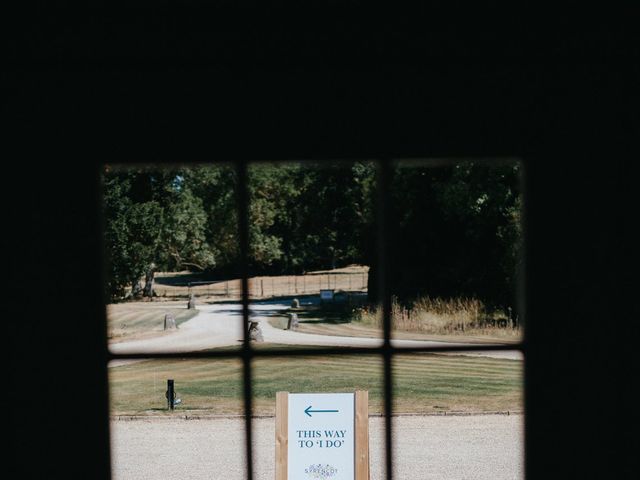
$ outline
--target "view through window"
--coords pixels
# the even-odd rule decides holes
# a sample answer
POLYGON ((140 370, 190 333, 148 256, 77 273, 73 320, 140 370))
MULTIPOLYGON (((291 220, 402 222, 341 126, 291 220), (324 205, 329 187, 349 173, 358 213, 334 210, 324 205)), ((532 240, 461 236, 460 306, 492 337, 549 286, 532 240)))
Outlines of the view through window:
MULTIPOLYGON (((117 479, 174 478, 276 479, 276 393, 331 393, 368 392, 370 478, 511 479, 524 477, 524 408, 522 287, 523 257, 521 162, 511 159, 409 160, 308 161, 151 165, 104 165, 103 176, 104 238, 113 476, 117 479)), ((309 468, 305 478, 346 478, 333 468, 309 468)))

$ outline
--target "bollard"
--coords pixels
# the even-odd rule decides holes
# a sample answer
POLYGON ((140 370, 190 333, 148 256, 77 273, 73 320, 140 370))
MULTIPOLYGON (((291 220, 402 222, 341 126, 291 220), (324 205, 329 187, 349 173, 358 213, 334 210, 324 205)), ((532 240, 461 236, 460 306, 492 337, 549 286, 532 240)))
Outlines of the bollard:
POLYGON ((167 399, 169 409, 174 411, 175 399, 176 395, 174 387, 174 380, 172 379, 168 379, 167 382, 167 390, 165 395, 167 399))

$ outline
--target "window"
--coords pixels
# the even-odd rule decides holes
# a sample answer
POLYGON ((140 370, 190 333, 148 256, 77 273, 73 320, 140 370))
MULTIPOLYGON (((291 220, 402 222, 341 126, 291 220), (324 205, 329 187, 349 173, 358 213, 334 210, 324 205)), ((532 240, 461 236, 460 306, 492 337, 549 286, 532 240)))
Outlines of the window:
MULTIPOLYGON (((406 478, 408 471, 393 465, 407 461, 411 470, 423 462, 426 476, 442 477, 442 471, 429 471, 430 454, 397 461, 408 441, 430 446, 425 430, 412 432, 410 439, 394 435, 395 430, 416 424, 416 420, 399 413, 456 414, 458 433, 468 431, 467 417, 482 396, 484 413, 522 414, 522 361, 525 351, 522 333, 522 229, 521 164, 514 160, 379 160, 373 161, 246 163, 187 166, 187 177, 180 168, 165 170, 141 166, 136 176, 113 165, 105 168, 105 204, 108 220, 121 223, 106 226, 107 247, 131 242, 127 238, 145 238, 126 252, 109 252, 109 294, 145 296, 149 281, 163 301, 175 297, 178 301, 149 302, 140 314, 132 303, 109 305, 110 366, 111 411, 121 418, 144 414, 158 417, 166 408, 162 395, 168 378, 177 375, 190 381, 189 418, 198 418, 198 410, 238 416, 215 441, 229 454, 230 470, 244 468, 242 478, 269 478, 269 427, 261 416, 269 412, 269 397, 284 384, 270 377, 272 372, 287 372, 291 391, 322 388, 321 380, 307 381, 303 371, 328 371, 335 381, 324 386, 343 391, 367 376, 373 413, 379 414, 372 425, 373 478, 406 478), (281 306, 267 300, 272 297, 296 298, 323 291, 342 292, 361 323, 304 321, 314 310, 301 308, 302 335, 361 339, 356 343, 322 342, 256 343, 251 318, 273 314, 270 325, 284 331, 281 306), (215 346, 198 331, 181 330, 179 337, 166 332, 192 320, 197 308, 183 308, 188 301, 199 304, 205 298, 213 302, 205 320, 226 322, 225 329, 211 330, 223 342, 215 346), (158 250, 166 266, 204 270, 215 265, 224 273, 204 281, 190 274, 165 275, 154 270, 158 250), (149 268, 126 272, 114 264, 114 254, 136 262, 149 268), (145 319, 163 323, 150 343, 143 323, 145 319), (212 221, 206 210, 213 205, 225 213, 212 221), (346 228, 359 232, 347 241, 339 237, 346 228), (294 207, 301 200, 314 207, 301 212, 294 207), (146 276, 147 285, 125 285, 146 276), (357 266, 365 256, 376 266, 357 266), (285 220, 271 209, 276 200, 285 220), (134 195, 149 195, 141 201, 130 203, 134 195), (460 292, 457 298, 447 298, 452 291, 460 292), (271 275, 277 269, 287 275, 271 275), (374 303, 360 301, 366 295, 374 303)), ((521 426, 497 439, 493 449, 508 450, 502 458, 493 458, 479 474, 502 479, 493 469, 506 469, 505 477, 522 476, 523 466, 499 464, 520 461, 517 436, 521 426)), ((203 469, 214 475, 216 466, 203 446, 202 465, 180 465, 184 471, 203 469)), ((177 448, 173 441, 156 443, 159 450, 177 448)), ((113 458, 132 454, 114 445, 113 458)), ((213 441, 206 433, 189 430, 189 435, 204 435, 202 443, 213 441)), ((472 462, 482 462, 484 452, 474 452, 472 462)), ((175 388, 180 401, 181 385, 177 380, 175 388)))

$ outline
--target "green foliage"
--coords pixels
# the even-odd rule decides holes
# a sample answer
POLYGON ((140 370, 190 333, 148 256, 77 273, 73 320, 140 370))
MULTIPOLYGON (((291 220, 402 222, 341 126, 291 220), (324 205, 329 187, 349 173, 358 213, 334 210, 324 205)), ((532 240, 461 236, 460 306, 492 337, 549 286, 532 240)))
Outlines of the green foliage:
POLYGON ((135 169, 124 169, 107 166, 103 176, 105 226, 105 245, 107 265, 107 296, 112 300, 122 297, 127 286, 135 284, 151 266, 161 270, 178 270, 188 268, 207 269, 215 266, 217 250, 210 245, 207 234, 209 227, 208 217, 203 200, 194 194, 184 174, 189 168, 170 170, 157 170, 144 167, 135 169))
MULTIPOLYGON (((389 269, 393 294, 405 303, 423 295, 447 297, 456 296, 477 297, 490 306, 513 306, 516 280, 521 266, 521 197, 519 191, 519 167, 513 164, 499 166, 463 161, 455 166, 396 168, 392 180, 387 233, 391 254, 389 269)), ((145 167, 131 169, 107 167, 104 174, 105 241, 107 260, 107 291, 111 299, 122 297, 126 287, 137 281, 153 263, 158 270, 174 271, 187 269, 206 272, 214 276, 238 275, 239 251, 236 186, 237 179, 234 167, 222 165, 191 165, 164 169, 145 167)), ((252 274, 288 274, 360 263, 370 265, 369 292, 375 300, 376 250, 374 222, 375 165, 370 162, 332 163, 299 162, 287 164, 258 163, 249 167, 249 266, 252 274)))
POLYGON ((160 230, 163 219, 163 210, 157 202, 150 200, 146 202, 138 203, 132 200, 132 191, 137 179, 135 173, 118 173, 105 179, 104 185, 105 195, 105 239, 108 269, 107 274, 107 289, 110 296, 122 296, 126 285, 136 281, 143 275, 148 267, 153 261, 160 242, 160 230))
MULTIPOLYGON (((262 236, 252 235, 252 248, 270 248, 270 271, 274 273, 297 272, 319 268, 333 268, 339 265, 364 262, 368 243, 366 235, 372 220, 372 192, 374 176, 374 167, 372 163, 358 162, 351 165, 303 163, 275 167, 269 164, 252 167, 251 172, 252 228, 260 231, 262 236)), ((260 259, 256 258, 256 264, 260 266, 260 259)))
POLYGON ((395 170, 392 188, 391 270, 393 293, 401 298, 410 299, 425 293, 432 296, 477 296, 492 305, 514 305, 516 276, 521 266, 521 198, 519 190, 520 174, 518 165, 508 164, 500 166, 469 162, 465 162, 449 167, 400 167, 395 170))
POLYGON ((176 198, 165 207, 166 219, 162 226, 161 236, 164 242, 163 248, 159 253, 162 263, 169 270, 180 269, 185 266, 194 267, 201 270, 213 267, 215 263, 215 251, 209 244, 206 238, 207 216, 201 200, 193 195, 187 187, 172 195, 176 198))

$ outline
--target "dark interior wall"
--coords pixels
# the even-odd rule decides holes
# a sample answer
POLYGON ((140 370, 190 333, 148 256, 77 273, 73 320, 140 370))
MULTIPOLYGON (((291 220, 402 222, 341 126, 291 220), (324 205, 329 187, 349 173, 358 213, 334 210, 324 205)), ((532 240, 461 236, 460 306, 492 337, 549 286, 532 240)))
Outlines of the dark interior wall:
POLYGON ((627 423, 634 410, 630 392, 636 360, 632 352, 638 339, 634 293, 635 238, 631 231, 636 219, 634 151, 638 132, 636 47, 624 37, 625 28, 604 27, 575 36, 561 29, 542 40, 512 24, 501 35, 469 24, 448 30, 432 21, 428 29, 411 19, 397 27, 383 22, 378 30, 357 15, 315 18, 313 25, 292 23, 293 32, 283 33, 281 20, 270 24, 252 22, 241 27, 195 13, 137 13, 109 19, 96 13, 84 22, 53 14, 12 39, 4 111, 11 124, 6 137, 15 147, 5 171, 6 220, 13 291, 8 297, 9 389, 2 400, 10 425, 11 457, 15 462, 14 478, 108 478, 108 432, 104 316, 102 308, 98 173, 101 162, 316 158, 361 158, 433 156, 519 156, 526 162, 527 236, 527 475, 535 478, 634 478, 631 429, 627 423))

